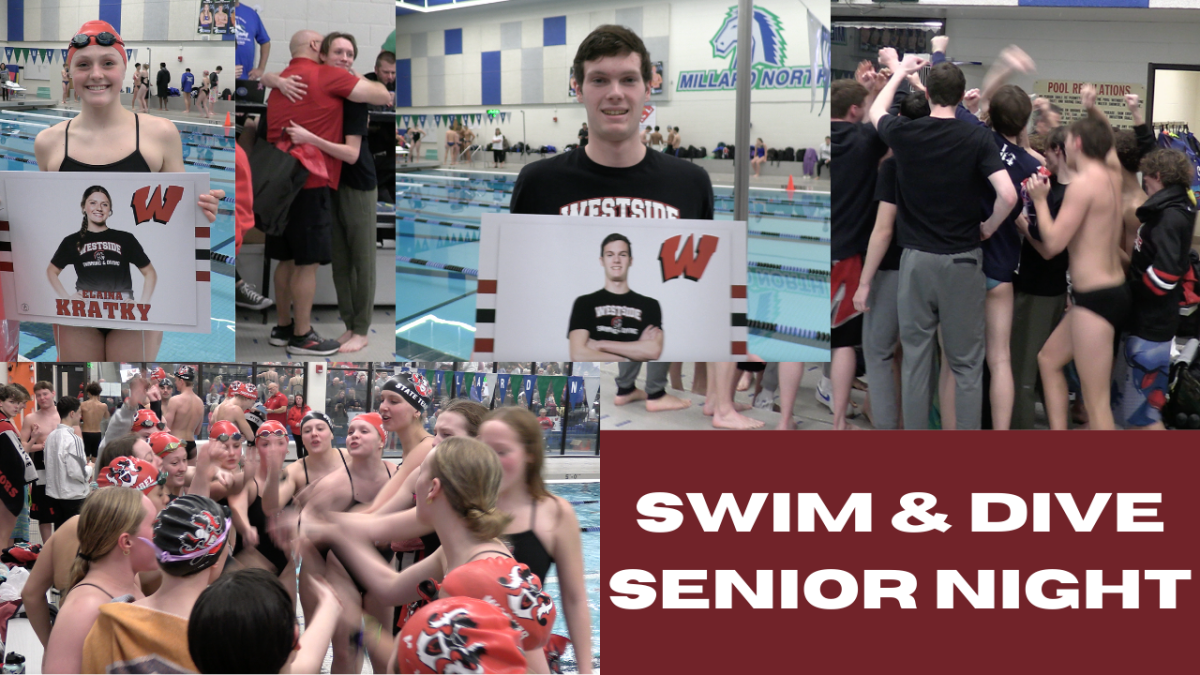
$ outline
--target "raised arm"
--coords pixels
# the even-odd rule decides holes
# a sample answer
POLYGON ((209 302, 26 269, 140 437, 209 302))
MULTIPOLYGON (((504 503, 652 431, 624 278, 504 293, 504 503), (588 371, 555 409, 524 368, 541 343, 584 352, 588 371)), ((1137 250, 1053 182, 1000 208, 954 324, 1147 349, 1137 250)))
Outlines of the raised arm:
POLYGON ((989 70, 984 79, 981 95, 982 101, 988 102, 999 88, 1004 86, 1013 73, 1029 74, 1036 70, 1036 64, 1025 52, 1015 45, 1011 45, 1002 50, 997 60, 989 70))
POLYGON ((897 61, 895 49, 889 48, 880 49, 880 62, 883 66, 892 68, 893 72, 892 76, 871 105, 869 111, 870 122, 878 127, 879 121, 888 114, 888 103, 894 96, 901 83, 911 73, 919 71, 927 62, 923 59, 911 54, 906 55, 902 61, 897 61))

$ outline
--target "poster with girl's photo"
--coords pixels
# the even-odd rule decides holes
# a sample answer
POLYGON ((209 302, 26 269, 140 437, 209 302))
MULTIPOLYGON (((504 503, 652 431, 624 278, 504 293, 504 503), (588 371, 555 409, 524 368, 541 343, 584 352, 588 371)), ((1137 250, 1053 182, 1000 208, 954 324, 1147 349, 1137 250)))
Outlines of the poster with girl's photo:
POLYGON ((222 35, 233 32, 235 25, 234 14, 235 10, 232 3, 222 2, 214 2, 210 0, 202 0, 198 19, 198 34, 222 35))
POLYGON ((195 195, 208 193, 209 175, 201 173, 160 173, 156 174, 0 172, 0 224, 0 242, 7 239, 10 249, 0 252, 0 274, 7 318, 106 329, 161 330, 210 333, 209 227, 195 195))

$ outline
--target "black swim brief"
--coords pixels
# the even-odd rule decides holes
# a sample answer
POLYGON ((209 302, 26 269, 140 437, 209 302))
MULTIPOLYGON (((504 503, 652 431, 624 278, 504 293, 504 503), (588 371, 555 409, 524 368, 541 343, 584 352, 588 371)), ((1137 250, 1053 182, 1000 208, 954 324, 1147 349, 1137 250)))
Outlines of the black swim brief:
POLYGON ((1128 284, 1124 282, 1120 285, 1083 292, 1072 290, 1071 295, 1074 304, 1098 314, 1112 325, 1118 335, 1132 310, 1132 292, 1128 284))

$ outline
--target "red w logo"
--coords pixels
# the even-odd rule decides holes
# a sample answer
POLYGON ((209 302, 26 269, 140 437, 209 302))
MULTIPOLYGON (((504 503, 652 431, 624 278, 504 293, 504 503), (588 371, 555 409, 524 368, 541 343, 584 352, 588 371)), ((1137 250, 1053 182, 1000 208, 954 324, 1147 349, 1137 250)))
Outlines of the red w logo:
POLYGON ((138 189, 133 196, 131 202, 136 224, 140 224, 152 220, 161 224, 166 224, 170 219, 183 194, 184 190, 182 186, 168 186, 164 197, 161 184, 155 188, 153 195, 151 195, 149 186, 138 189))
POLYGON ((678 235, 665 240, 661 248, 659 258, 661 265, 663 282, 682 276, 693 281, 698 281, 702 276, 711 257, 716 250, 718 241, 718 237, 710 235, 701 235, 697 249, 693 250, 693 235, 688 236, 678 256, 674 253, 679 249, 679 243, 682 237, 678 235))

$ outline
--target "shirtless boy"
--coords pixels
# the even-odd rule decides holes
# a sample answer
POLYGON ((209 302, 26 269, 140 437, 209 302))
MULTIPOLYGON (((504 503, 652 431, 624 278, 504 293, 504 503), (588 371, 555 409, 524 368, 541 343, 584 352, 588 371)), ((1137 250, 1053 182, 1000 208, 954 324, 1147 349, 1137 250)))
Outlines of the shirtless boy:
POLYGON ((42 541, 48 540, 53 531, 53 521, 49 512, 50 507, 45 490, 45 457, 43 452, 46 436, 59 425, 60 420, 55 403, 55 396, 52 383, 45 381, 39 381, 34 385, 35 411, 25 417, 22 427, 20 437, 23 446, 32 459, 38 472, 38 481, 31 486, 30 518, 38 520, 42 541))
POLYGON ((187 452, 187 460, 194 463, 196 456, 195 432, 199 427, 204 411, 203 401, 194 393, 195 369, 191 366, 185 365, 179 367, 175 374, 175 383, 176 393, 168 402, 164 420, 175 436, 184 442, 187 452))
MULTIPOLYGON (((1075 171, 1057 218, 1052 218, 1048 204, 1049 180, 1035 174, 1027 185, 1037 212, 1041 241, 1029 240, 1047 260, 1066 248, 1069 252, 1072 306, 1037 355, 1051 429, 1068 429, 1068 390, 1063 368, 1074 359, 1080 376, 1084 402, 1092 429, 1115 429, 1110 403, 1110 382, 1114 339, 1131 308, 1132 297, 1121 265, 1120 248, 1122 237, 1122 176, 1113 146, 1113 134, 1107 119, 1096 107, 1096 89, 1086 84, 1081 93, 1087 116, 1073 123, 1067 132, 1066 149, 1068 165, 1075 171)), ((1021 228, 1028 238, 1028 227, 1021 228)))
POLYGON ((257 386, 251 383, 236 382, 228 389, 229 397, 218 406, 210 421, 210 425, 221 420, 227 420, 235 424, 246 439, 253 439, 254 435, 249 423, 246 418, 246 411, 253 407, 257 399, 257 386))
POLYGON ((110 416, 108 407, 100 398, 102 388, 99 382, 91 382, 86 387, 87 399, 81 404, 81 429, 84 442, 86 455, 91 459, 95 459, 98 455, 102 437, 102 421, 110 416))

